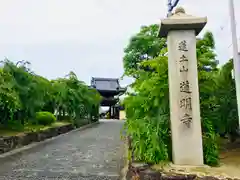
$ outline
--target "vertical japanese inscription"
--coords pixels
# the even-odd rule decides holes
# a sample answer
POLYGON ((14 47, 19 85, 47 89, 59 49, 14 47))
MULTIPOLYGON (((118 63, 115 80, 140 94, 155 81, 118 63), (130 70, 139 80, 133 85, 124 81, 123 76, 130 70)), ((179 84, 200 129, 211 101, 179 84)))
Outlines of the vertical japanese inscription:
POLYGON ((186 52, 187 51, 188 51, 187 47, 187 43, 186 40, 184 40, 180 42, 178 46, 178 50, 186 52))
POLYGON ((190 88, 189 81, 187 80, 180 83, 180 92, 191 93, 190 88))
POLYGON ((179 42, 178 46, 178 50, 181 52, 181 56, 179 58, 181 78, 180 87, 181 98, 179 104, 180 110, 181 108, 180 122, 182 122, 187 128, 191 128, 192 120, 192 111, 191 113, 192 107, 192 102, 190 85, 189 81, 184 77, 189 77, 185 74, 181 74, 184 73, 188 73, 188 59, 185 53, 188 52, 187 44, 186 40, 182 40, 184 41, 179 42))
POLYGON ((191 97, 185 97, 181 99, 180 102, 180 108, 182 108, 186 110, 191 110, 192 108, 191 101, 191 97))
MULTIPOLYGON (((183 54, 180 58, 180 61, 178 62, 182 63, 180 65, 180 72, 188 72, 188 67, 185 65, 189 62, 188 61, 187 57, 183 54)), ((188 51, 186 41, 184 40, 185 41, 181 41, 178 46, 178 50, 182 52, 183 52, 183 53, 188 51)))
POLYGON ((190 128, 191 126, 192 121, 192 117, 188 114, 187 113, 185 114, 184 115, 181 119, 181 122, 186 125, 187 128, 190 128))

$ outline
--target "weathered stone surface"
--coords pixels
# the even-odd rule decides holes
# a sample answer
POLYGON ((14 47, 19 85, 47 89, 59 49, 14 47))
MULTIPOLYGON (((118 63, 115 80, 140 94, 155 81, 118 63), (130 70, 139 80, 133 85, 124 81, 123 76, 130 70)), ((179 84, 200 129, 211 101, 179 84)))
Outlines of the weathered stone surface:
POLYGON ((197 176, 195 175, 174 175, 166 174, 162 174, 162 175, 161 179, 164 180, 193 180, 197 178, 197 176))
POLYGON ((152 169, 146 169, 148 170, 140 171, 139 175, 140 179, 149 180, 160 180, 161 178, 161 173, 156 171, 150 170, 152 169))
POLYGON ((133 164, 132 162, 132 167, 139 170, 139 171, 143 171, 149 168, 149 165, 144 163, 138 163, 134 162, 133 164))
POLYGON ((140 180, 240 180, 240 179, 234 178, 227 178, 223 176, 219 177, 207 176, 202 176, 200 177, 195 174, 182 174, 184 173, 179 174, 174 172, 166 172, 154 170, 149 167, 144 166, 144 164, 138 163, 131 163, 131 165, 128 170, 126 179, 129 180, 135 179, 140 180))
POLYGON ((40 146, 27 151, 3 161, 2 163, 0 158, 0 180, 33 180, 37 179, 42 180, 93 180, 117 180, 123 163, 121 158, 124 151, 122 147, 123 143, 120 138, 120 131, 123 125, 123 121, 109 121, 100 121, 100 124, 96 125, 91 128, 72 132, 46 144, 40 146))

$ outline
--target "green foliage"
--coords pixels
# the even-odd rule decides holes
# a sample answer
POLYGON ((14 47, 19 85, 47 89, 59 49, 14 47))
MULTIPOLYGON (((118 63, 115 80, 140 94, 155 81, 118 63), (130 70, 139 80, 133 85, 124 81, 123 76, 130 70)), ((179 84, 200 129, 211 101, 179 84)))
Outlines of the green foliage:
MULTIPOLYGON (((167 49, 165 44, 166 40, 160 39, 156 36, 158 29, 155 24, 147 27, 142 28, 139 33, 132 37, 129 44, 125 50, 124 63, 125 75, 136 77, 135 81, 131 86, 135 93, 130 95, 124 100, 124 104, 126 111, 127 120, 126 124, 127 134, 132 137, 133 148, 133 152, 136 159, 150 163, 158 163, 162 161, 167 161, 172 160, 171 143, 170 116, 169 107, 168 68, 167 49), (159 48, 153 48, 155 44, 159 48)), ((202 38, 197 41, 198 77, 199 81, 200 101, 203 140, 204 160, 206 164, 214 166, 219 164, 219 154, 218 139, 220 134, 226 134, 232 137, 236 137, 237 120, 236 99, 234 83, 231 76, 232 65, 231 61, 221 68, 217 67, 216 55, 214 52, 215 44, 213 36, 211 32, 206 32, 202 38)))
POLYGON ((23 131, 24 129, 24 125, 21 124, 21 122, 13 120, 10 120, 6 123, 8 124, 0 124, 0 130, 16 131, 23 131))
POLYGON ((146 66, 150 66, 156 70, 155 72, 149 72, 142 70, 138 71, 139 79, 133 84, 133 88, 138 92, 137 95, 131 95, 125 99, 124 103, 126 111, 127 119, 127 127, 128 133, 133 139, 134 154, 136 159, 150 163, 156 163, 160 161, 166 161, 172 156, 170 151, 171 147, 169 118, 168 97, 168 84, 167 80, 168 73, 167 62, 167 58, 163 56, 159 56, 159 57, 153 60, 145 62, 141 65, 146 66))
POLYGON ((203 137, 203 143, 204 159, 204 163, 209 165, 212 166, 217 166, 219 163, 219 153, 218 140, 218 136, 214 130, 212 123, 210 120, 204 119, 202 125, 204 130, 203 137))
POLYGON ((159 27, 156 23, 152 25, 148 26, 142 26, 140 32, 138 33, 130 39, 130 42, 126 48, 124 49, 125 55, 123 59, 125 74, 130 76, 137 77, 135 73, 135 71, 141 68, 140 63, 145 60, 153 59, 159 55, 162 48, 166 47, 166 40, 157 38, 156 39, 159 27))
POLYGON ((23 126, 27 123, 34 123, 36 112, 45 111, 56 114, 58 120, 71 120, 80 119, 83 117, 94 121, 98 120, 98 110, 100 102, 100 96, 96 90, 89 88, 86 84, 79 80, 75 74, 71 71, 66 77, 50 81, 43 77, 32 72, 29 67, 28 69, 29 63, 25 61, 20 61, 15 64, 7 59, 6 59, 0 63, 2 63, 0 70, 0 121, 0 125, 8 128, 17 126, 23 126))
POLYGON ((71 118, 72 119, 81 119, 88 118, 93 119, 94 115, 97 119, 98 117, 98 111, 95 111, 95 109, 99 109, 99 103, 101 99, 100 95, 98 93, 95 89, 91 89, 88 87, 82 82, 78 80, 76 75, 72 72, 70 72, 70 73, 67 77, 67 78, 58 79, 52 82, 53 84, 53 88, 58 90, 54 92, 55 100, 54 105, 55 103, 56 108, 59 113, 58 118, 61 116, 65 117, 67 113, 71 118))
POLYGON ((223 65, 218 74, 216 78, 216 83, 215 100, 215 104, 212 105, 212 109, 214 112, 215 120, 214 118, 213 123, 215 130, 222 134, 225 134, 229 136, 233 142, 236 139, 238 126, 237 102, 236 97, 236 90, 234 81, 232 77, 231 73, 233 69, 233 64, 232 60, 231 60, 224 65, 223 65))
POLYGON ((84 125, 89 124, 89 120, 87 119, 74 119, 73 121, 73 125, 77 128, 78 128, 84 125))
POLYGON ((55 115, 49 112, 47 112, 41 111, 43 112, 37 112, 36 115, 35 119, 36 117, 36 122, 41 125, 49 125, 55 122, 56 121, 56 117, 54 116, 55 115))

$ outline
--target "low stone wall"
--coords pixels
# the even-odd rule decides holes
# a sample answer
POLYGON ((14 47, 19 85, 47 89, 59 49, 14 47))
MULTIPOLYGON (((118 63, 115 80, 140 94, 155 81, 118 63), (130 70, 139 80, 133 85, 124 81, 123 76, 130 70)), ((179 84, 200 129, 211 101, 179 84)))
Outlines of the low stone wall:
POLYGON ((26 133, 22 135, 13 136, 7 137, 0 137, 0 154, 2 154, 10 151, 14 149, 19 148, 23 146, 27 145, 34 142, 39 142, 49 138, 55 137, 55 136, 66 133, 74 129, 74 127, 70 124, 68 125, 66 125, 58 127, 49 128, 49 129, 38 132, 34 132, 26 133))

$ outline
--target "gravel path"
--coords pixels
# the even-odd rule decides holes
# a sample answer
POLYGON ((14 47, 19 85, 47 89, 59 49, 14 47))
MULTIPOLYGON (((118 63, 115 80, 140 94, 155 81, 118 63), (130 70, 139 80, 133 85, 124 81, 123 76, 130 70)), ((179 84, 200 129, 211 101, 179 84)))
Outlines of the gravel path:
POLYGON ((100 124, 88 129, 71 133, 41 146, 30 150, 19 155, 8 158, 5 162, 0 162, 0 180, 67 180, 95 180, 100 179, 113 180, 118 179, 123 163, 123 143, 120 139, 120 132, 123 125, 123 121, 113 120, 101 120, 100 124))

